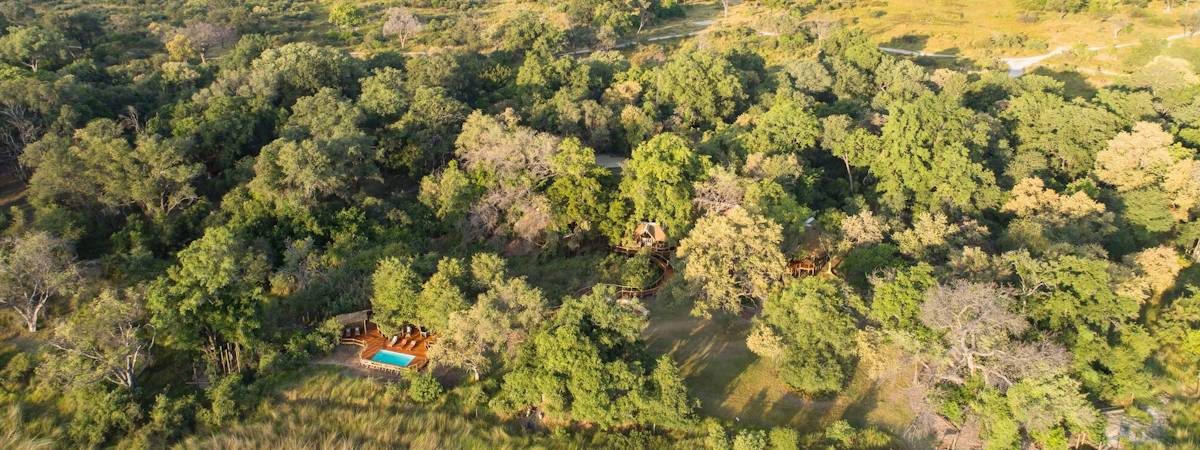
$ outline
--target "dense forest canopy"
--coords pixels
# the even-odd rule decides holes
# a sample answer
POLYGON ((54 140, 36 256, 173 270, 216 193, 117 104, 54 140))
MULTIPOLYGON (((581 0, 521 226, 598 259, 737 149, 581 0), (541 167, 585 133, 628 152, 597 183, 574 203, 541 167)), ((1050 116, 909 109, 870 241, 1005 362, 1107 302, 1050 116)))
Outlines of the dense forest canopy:
MULTIPOLYGON (((953 442, 968 448, 1100 448, 1116 442, 1149 448, 1200 446, 1200 57, 1182 42, 1139 45, 1132 70, 1101 83, 1053 70, 1013 76, 988 64, 966 67, 883 52, 870 34, 821 14, 858 2, 626 0, 159 1, 0 1, 0 326, 0 448, 498 447, 925 448, 953 442), (340 362, 338 315, 365 309, 387 337, 416 324, 438 336, 427 367, 380 381, 340 362), (729 408, 740 382, 787 393, 774 407, 729 408), (636 250, 646 229, 655 244, 636 250)), ((1020 9, 1068 14, 1144 10, 1149 2, 1019 1, 1020 9)))

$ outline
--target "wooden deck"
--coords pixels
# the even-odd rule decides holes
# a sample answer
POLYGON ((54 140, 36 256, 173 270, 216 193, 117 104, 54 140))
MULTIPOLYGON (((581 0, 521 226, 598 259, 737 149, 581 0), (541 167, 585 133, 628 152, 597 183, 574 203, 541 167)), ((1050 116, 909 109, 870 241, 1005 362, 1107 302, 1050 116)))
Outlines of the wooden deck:
MULTIPOLYGON (((389 338, 381 333, 376 324, 368 322, 366 332, 361 335, 350 338, 342 338, 341 343, 362 346, 359 356, 365 366, 387 370, 393 367, 397 369, 420 369, 428 364, 427 354, 429 345, 434 342, 435 337, 431 335, 426 338, 421 338, 419 334, 407 339, 417 341, 415 346, 410 347, 406 344, 393 346, 388 345, 389 338), (370 360, 379 350, 386 350, 415 356, 414 360, 407 366, 402 368, 385 364, 376 363, 370 360)), ((400 338, 401 343, 406 339, 400 338)))

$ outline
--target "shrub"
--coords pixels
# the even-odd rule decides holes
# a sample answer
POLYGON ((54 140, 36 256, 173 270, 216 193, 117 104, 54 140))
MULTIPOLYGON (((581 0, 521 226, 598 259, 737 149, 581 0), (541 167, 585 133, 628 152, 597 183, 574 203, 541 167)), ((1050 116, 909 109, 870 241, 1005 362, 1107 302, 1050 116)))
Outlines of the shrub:
POLYGON ((785 427, 774 427, 769 432, 769 437, 770 445, 773 450, 798 450, 799 446, 798 442, 800 437, 798 432, 793 429, 785 427))
POLYGON ((220 428, 240 417, 243 409, 243 402, 246 395, 245 389, 242 385, 242 378, 240 374, 234 374, 220 379, 211 385, 206 392, 211 407, 198 413, 198 418, 207 426, 212 429, 220 428))
POLYGON ((746 429, 739 432, 733 441, 732 450, 765 450, 767 447, 767 433, 761 430, 750 430, 746 429))
POLYGON ((714 419, 708 419, 705 424, 706 435, 705 440, 706 447, 712 450, 725 450, 729 449, 729 443, 725 428, 719 422, 714 419))
POLYGON ((408 395, 410 399, 418 403, 429 403, 441 396, 443 392, 443 388, 439 382, 430 374, 426 372, 417 372, 410 376, 410 384, 408 390, 408 395))
POLYGON ((329 13, 329 22, 342 28, 353 28, 362 25, 365 21, 365 15, 362 10, 352 3, 346 2, 340 2, 332 7, 329 13))

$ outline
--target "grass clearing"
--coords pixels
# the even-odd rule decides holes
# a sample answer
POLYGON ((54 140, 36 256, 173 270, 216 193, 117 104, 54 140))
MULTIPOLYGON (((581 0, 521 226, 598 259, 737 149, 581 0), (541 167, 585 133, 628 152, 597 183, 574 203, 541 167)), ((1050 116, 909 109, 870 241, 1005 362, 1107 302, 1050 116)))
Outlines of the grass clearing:
POLYGON ((839 395, 831 397, 808 397, 791 390, 778 377, 769 363, 761 360, 747 348, 745 340, 750 328, 750 321, 740 318, 697 319, 689 315, 687 305, 669 303, 661 299, 651 299, 646 304, 651 311, 650 324, 643 335, 652 354, 669 354, 679 365, 692 395, 701 401, 701 413, 744 424, 765 427, 788 424, 803 433, 818 431, 831 422, 844 419, 858 426, 869 424, 897 432, 910 422, 911 416, 903 400, 895 396, 897 389, 876 384, 861 370, 855 374, 849 386, 839 395))

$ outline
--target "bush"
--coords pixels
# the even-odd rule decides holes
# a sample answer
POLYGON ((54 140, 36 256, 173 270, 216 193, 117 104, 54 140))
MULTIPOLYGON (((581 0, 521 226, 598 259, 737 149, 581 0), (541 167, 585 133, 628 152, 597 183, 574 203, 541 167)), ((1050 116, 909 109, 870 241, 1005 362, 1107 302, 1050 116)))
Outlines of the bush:
POLYGON ((772 450, 799 450, 798 442, 800 437, 798 432, 790 428, 784 427, 774 427, 769 432, 769 439, 772 450))
POLYGON ((647 287, 658 277, 658 269, 651 260, 648 253, 644 252, 639 253, 625 260, 621 266, 620 284, 637 288, 642 288, 647 287))
POLYGON ((196 404, 195 397, 191 394, 175 399, 171 399, 164 394, 158 394, 149 416, 149 422, 140 428, 137 433, 131 435, 118 444, 118 449, 166 448, 168 445, 192 430, 196 404))
POLYGON ((366 21, 365 14, 354 3, 342 2, 333 6, 329 13, 329 22, 343 28, 352 28, 362 25, 366 21))
POLYGON ((426 372, 416 372, 409 377, 410 384, 408 390, 408 395, 410 399, 418 403, 429 403, 441 396, 443 392, 443 388, 439 382, 430 374, 426 372))
POLYGON ((27 382, 33 373, 37 363, 30 353, 20 352, 12 355, 0 369, 0 387, 9 390, 16 391, 27 382))
POLYGON ((903 261, 898 254, 898 250, 893 244, 879 244, 872 246, 855 248, 848 253, 840 265, 839 271, 843 274, 845 279, 856 288, 864 290, 867 288, 867 277, 876 271, 887 268, 903 266, 903 261))
POLYGON ((84 388, 74 392, 70 400, 74 409, 68 431, 72 440, 81 447, 88 448, 98 447, 123 430, 130 430, 141 415, 141 411, 124 390, 105 391, 92 388, 84 388))
POLYGON ((767 434, 761 430, 750 430, 746 429, 739 432, 733 441, 732 450, 765 450, 767 447, 767 434))
POLYGON ((725 428, 719 422, 714 419, 708 419, 705 424, 706 435, 705 440, 706 447, 712 450, 724 450, 729 449, 729 443, 725 428))
POLYGON ((242 379, 241 374, 233 374, 220 379, 210 386, 206 393, 210 403, 210 408, 199 413, 198 418, 207 426, 212 429, 217 429, 239 418, 244 407, 243 402, 246 396, 245 388, 241 385, 242 379))

